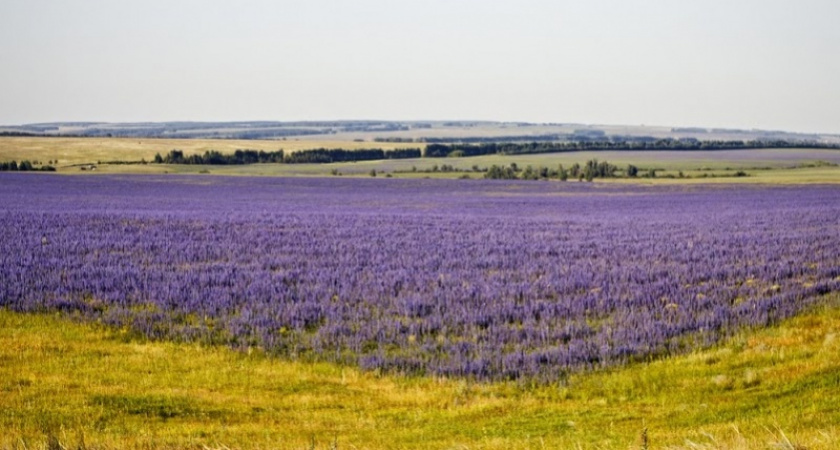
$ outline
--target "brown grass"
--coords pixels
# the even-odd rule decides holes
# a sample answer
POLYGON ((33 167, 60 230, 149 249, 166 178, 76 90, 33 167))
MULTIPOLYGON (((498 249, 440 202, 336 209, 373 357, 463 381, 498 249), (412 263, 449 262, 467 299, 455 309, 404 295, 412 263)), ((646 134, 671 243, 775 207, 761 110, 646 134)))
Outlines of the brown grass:
POLYGON ((151 161, 157 153, 164 155, 173 149, 181 149, 188 155, 214 150, 224 153, 231 153, 238 149, 249 149, 271 151, 282 149, 287 152, 316 148, 342 148, 346 149, 379 148, 387 149, 419 147, 423 144, 411 144, 316 140, 225 140, 203 139, 150 139, 104 138, 0 137, 0 161, 38 161, 45 164, 49 161, 57 161, 56 168, 79 164, 94 164, 100 161, 138 161, 142 159, 151 161))

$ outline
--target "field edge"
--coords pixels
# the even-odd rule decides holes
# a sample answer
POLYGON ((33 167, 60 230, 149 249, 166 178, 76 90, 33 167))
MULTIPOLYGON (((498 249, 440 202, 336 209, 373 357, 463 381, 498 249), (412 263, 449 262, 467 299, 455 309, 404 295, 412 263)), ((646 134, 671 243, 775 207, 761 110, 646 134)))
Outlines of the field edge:
POLYGON ((89 444, 105 448, 261 447, 286 448, 327 448, 331 445, 362 448, 539 448, 544 445, 559 448, 642 448, 642 429, 653 448, 762 448, 786 443, 812 449, 830 448, 840 437, 840 414, 834 406, 840 401, 840 338, 840 294, 826 295, 819 307, 772 327, 743 332, 712 349, 607 371, 575 375, 562 385, 536 386, 513 383, 476 383, 463 380, 389 376, 332 365, 288 362, 221 348, 126 339, 121 331, 73 321, 53 314, 27 315, 0 309, 0 376, 2 388, 0 427, 12 433, 0 440, 0 448, 48 448, 52 439, 65 445, 89 444))

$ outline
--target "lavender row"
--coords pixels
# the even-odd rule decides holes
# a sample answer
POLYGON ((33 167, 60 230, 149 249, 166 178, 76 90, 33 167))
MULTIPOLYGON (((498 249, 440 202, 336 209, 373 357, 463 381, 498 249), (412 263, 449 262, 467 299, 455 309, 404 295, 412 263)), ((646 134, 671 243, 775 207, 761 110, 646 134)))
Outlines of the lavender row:
POLYGON ((840 188, 829 186, 791 187, 652 187, 458 180, 273 179, 174 177, 71 177, 7 175, 0 178, 7 208, 0 212, 0 305, 20 311, 57 311, 126 328, 152 338, 262 348, 281 357, 334 361, 390 371, 494 379, 556 380, 570 371, 625 363, 710 345, 744 327, 766 325, 800 312, 840 286, 840 188))

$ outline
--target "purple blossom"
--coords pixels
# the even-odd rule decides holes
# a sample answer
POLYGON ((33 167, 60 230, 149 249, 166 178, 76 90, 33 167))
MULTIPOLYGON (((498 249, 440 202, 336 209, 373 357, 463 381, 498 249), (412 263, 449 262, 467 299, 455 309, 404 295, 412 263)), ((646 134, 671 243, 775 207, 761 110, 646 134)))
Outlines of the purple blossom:
POLYGON ((621 364, 711 345, 745 327, 765 326, 798 313, 840 287, 840 188, 833 186, 644 186, 478 180, 298 179, 176 176, 80 177, 4 173, 0 178, 4 204, 0 217, 0 306, 19 311, 52 311, 127 328, 148 338, 259 347, 284 358, 330 361, 398 372, 494 379, 558 380, 570 371, 621 364))

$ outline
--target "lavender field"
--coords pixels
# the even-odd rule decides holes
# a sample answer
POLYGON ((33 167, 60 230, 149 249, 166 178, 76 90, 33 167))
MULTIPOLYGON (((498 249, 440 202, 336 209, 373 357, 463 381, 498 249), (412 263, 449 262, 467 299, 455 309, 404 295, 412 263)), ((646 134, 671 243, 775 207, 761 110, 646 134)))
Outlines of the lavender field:
POLYGON ((17 311, 47 311, 104 323, 151 338, 257 348, 282 358, 329 361, 398 373, 461 376, 484 380, 517 379, 551 383, 579 370, 624 364, 708 346, 746 327, 761 327, 791 316, 820 302, 820 295, 840 289, 840 189, 836 186, 645 186, 476 180, 299 179, 175 176, 79 177, 5 174, 0 177, 0 306, 17 311))

